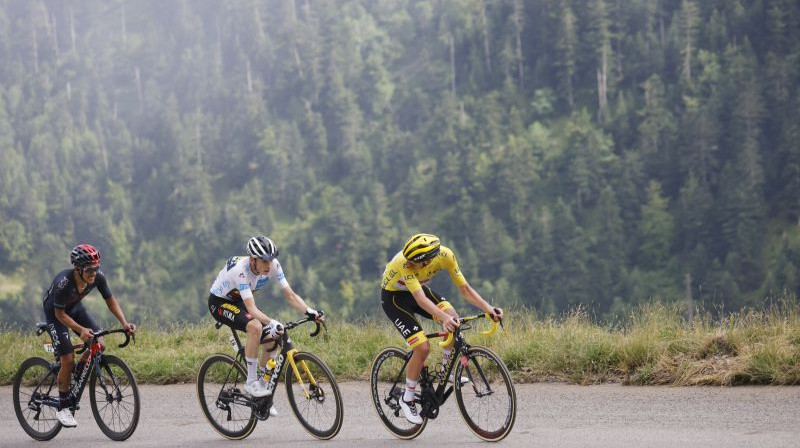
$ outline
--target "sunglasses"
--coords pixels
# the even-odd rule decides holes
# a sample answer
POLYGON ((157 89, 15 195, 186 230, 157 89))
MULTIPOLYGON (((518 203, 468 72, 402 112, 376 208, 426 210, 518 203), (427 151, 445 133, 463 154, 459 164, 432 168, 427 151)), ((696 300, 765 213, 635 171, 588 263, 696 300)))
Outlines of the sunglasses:
POLYGON ((98 266, 94 266, 96 267, 87 267, 83 268, 83 271, 88 274, 95 274, 99 271, 100 267, 98 266))

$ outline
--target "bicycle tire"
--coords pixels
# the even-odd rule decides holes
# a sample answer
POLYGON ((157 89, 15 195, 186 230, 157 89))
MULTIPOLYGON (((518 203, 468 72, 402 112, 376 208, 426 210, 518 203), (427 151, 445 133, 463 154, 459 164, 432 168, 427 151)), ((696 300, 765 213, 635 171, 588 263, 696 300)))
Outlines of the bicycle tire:
POLYGON ((99 378, 97 370, 93 370, 89 381, 90 402, 93 415, 100 429, 106 436, 115 441, 122 441, 127 439, 133 434, 137 427, 140 415, 141 406, 137 382, 133 373, 127 364, 117 356, 111 355, 104 355, 100 361, 100 367, 99 378))
POLYGON ((400 439, 409 440, 416 437, 423 431, 429 419, 424 416, 422 424, 413 424, 407 420, 400 409, 399 402, 405 390, 405 358, 408 352, 394 347, 384 349, 377 354, 372 364, 370 376, 370 384, 373 403, 381 421, 389 432, 400 439))
POLYGON ((494 442, 499 441, 506 437, 513 427, 515 421, 517 404, 515 391, 511 376, 506 366, 497 354, 487 348, 476 346, 469 349, 466 355, 467 361, 466 366, 460 362, 456 366, 455 378, 467 377, 470 381, 462 384, 459 380, 455 386, 455 393, 459 409, 463 419, 472 432, 481 439, 494 442))
POLYGON ((301 381, 299 383, 289 363, 285 375, 285 384, 289 403, 295 415, 302 425, 310 434, 319 439, 326 440, 330 439, 337 435, 342 426, 344 412, 340 390, 333 374, 326 364, 317 356, 307 352, 296 352, 293 357, 299 373, 301 381), (332 412, 328 409, 332 403, 334 408, 332 412))
POLYGON ((13 397, 15 414, 24 431, 35 440, 44 441, 51 440, 63 429, 56 416, 57 408, 40 403, 42 398, 51 398, 58 399, 57 375, 51 371, 51 363, 40 357, 32 357, 23 362, 15 375, 13 385, 13 397), (55 397, 50 396, 54 393, 55 397))
POLYGON ((196 388, 201 409, 211 426, 224 437, 234 440, 244 439, 252 433, 257 423, 257 418, 252 407, 245 405, 243 401, 233 401, 245 397, 244 387, 247 376, 243 366, 233 358, 224 354, 215 354, 210 356, 202 363, 198 373, 196 388), (233 429, 227 424, 233 421, 242 426, 237 429, 233 429), (227 420, 230 413, 232 420, 227 420), (249 408, 246 412, 243 408, 249 408))

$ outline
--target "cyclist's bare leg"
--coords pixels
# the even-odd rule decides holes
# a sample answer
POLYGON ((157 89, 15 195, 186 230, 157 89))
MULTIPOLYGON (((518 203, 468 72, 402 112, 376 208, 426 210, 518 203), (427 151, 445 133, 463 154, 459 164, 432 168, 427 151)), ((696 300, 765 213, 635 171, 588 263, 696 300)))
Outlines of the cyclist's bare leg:
POLYGON ((249 358, 254 358, 258 357, 258 350, 260 343, 260 339, 263 327, 260 321, 253 319, 248 322, 246 328, 247 338, 245 348, 245 356, 249 358))
POLYGON ((430 350, 430 343, 426 341, 412 349, 412 356, 407 366, 406 372, 407 379, 414 381, 419 380, 420 374, 430 350))
POLYGON ((271 359, 275 354, 277 350, 277 341, 273 340, 269 340, 262 344, 263 348, 263 354, 260 360, 259 365, 261 368, 265 368, 269 359, 271 359))
POLYGON ((69 391, 71 380, 71 373, 74 367, 74 353, 70 352, 70 353, 60 356, 60 369, 57 378, 59 392, 64 393, 69 391))
MULTIPOLYGON (((443 355, 441 363, 438 369, 441 373, 444 373, 446 366, 449 362, 455 340, 451 339, 450 343, 443 347, 443 355)), ((444 310, 449 316, 456 318, 459 317, 454 308, 448 308, 444 310)))

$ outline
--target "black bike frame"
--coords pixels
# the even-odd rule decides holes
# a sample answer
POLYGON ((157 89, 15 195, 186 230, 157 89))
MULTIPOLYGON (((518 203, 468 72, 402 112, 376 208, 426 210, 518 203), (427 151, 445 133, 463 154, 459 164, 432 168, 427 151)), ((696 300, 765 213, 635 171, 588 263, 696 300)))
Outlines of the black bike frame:
MULTIPOLYGON (((462 357, 466 356, 471 346, 466 341, 461 335, 461 331, 471 329, 471 326, 465 326, 463 325, 458 327, 453 334, 454 341, 453 350, 450 361, 446 367, 442 376, 436 378, 437 374, 432 374, 427 371, 427 367, 423 367, 420 378, 422 381, 424 374, 426 382, 429 378, 434 378, 438 379, 438 383, 433 391, 434 393, 435 403, 426 402, 426 392, 424 389, 420 391, 424 410, 431 405, 434 411, 427 416, 435 419, 438 408, 445 403, 454 390, 454 385, 450 384, 447 380, 454 371, 457 362, 461 362, 462 357)), ((404 380, 401 377, 406 370, 408 363, 414 351, 409 350, 406 355, 404 364, 400 370, 388 397, 391 397, 400 390, 399 384, 404 384, 404 380)), ((489 386, 489 382, 480 366, 476 364, 475 368, 485 384, 489 386)), ((442 333, 437 332, 424 335, 429 339, 446 336, 442 333)), ((490 388, 486 393, 479 393, 479 396, 494 393, 490 388)), ((467 372, 470 381, 474 386, 474 382, 471 373, 467 372)), ((431 385, 435 379, 430 379, 431 385)), ((460 381, 459 378, 454 381, 460 381)))
MULTIPOLYGON (((272 371, 269 382, 273 391, 276 389, 278 381, 288 358, 288 354, 294 347, 291 339, 288 334, 288 330, 292 329, 302 324, 314 320, 309 317, 295 322, 290 322, 284 325, 285 330, 281 337, 274 342, 282 348, 275 360, 276 364, 272 371)), ((260 410, 269 409, 272 405, 274 393, 266 397, 257 398, 253 398, 246 394, 239 394, 239 397, 234 396, 231 400, 260 410), (238 398, 245 400, 241 402, 236 400, 238 398)), ((245 360, 244 347, 236 329, 230 326, 237 349, 236 361, 243 367, 245 371, 247 366, 245 360)), ((310 333, 312 337, 317 335, 320 331, 320 323, 315 322, 316 326, 315 332, 310 333)), ((235 371, 232 367, 225 380, 226 384, 235 371)), ((224 324, 218 321, 215 325, 217 329, 221 328, 224 324)), ((262 339, 265 336, 262 332, 262 339)), ((264 414, 265 418, 269 413, 264 414)))
MULTIPOLYGON (((123 332, 126 336, 126 341, 119 345, 120 348, 127 346, 131 337, 123 328, 118 330, 104 331, 99 332, 93 336, 89 343, 82 348, 76 351, 76 355, 82 355, 88 348, 89 352, 87 358, 78 362, 83 362, 83 367, 78 373, 74 383, 70 388, 68 398, 68 407, 73 411, 77 410, 79 403, 88 380, 90 371, 94 368, 102 387, 105 391, 105 381, 102 377, 100 370, 100 361, 103 356, 103 351, 98 340, 101 337, 113 333, 123 332)), ((51 385, 46 398, 37 400, 35 396, 31 400, 36 400, 39 404, 58 408, 60 404, 59 396, 53 397, 49 393, 53 390, 51 385)), ((50 373, 43 378, 36 388, 37 390, 49 379, 50 375, 56 376, 56 386, 57 384, 57 378, 61 365, 57 355, 56 356, 56 362, 50 364, 50 373)), ((117 395, 121 395, 119 389, 117 395)), ((117 400, 122 397, 116 396, 117 400)))
MULTIPOLYGON (((439 380, 438 384, 434 389, 437 400, 438 407, 445 403, 454 390, 454 386, 449 384, 446 380, 453 371, 455 367, 455 363, 459 361, 462 355, 466 355, 467 351, 470 347, 460 334, 462 328, 457 328, 453 336, 455 341, 451 358, 444 374, 439 380)), ((406 370, 408 362, 410 361, 413 351, 409 350, 405 356, 405 361, 396 378, 392 389, 388 396, 393 396, 399 389, 399 384, 405 384, 405 381, 401 377, 406 370)), ((431 333, 426 335, 427 339, 442 337, 442 333, 431 333)), ((422 375, 431 375, 429 372, 421 373, 420 379, 422 379, 422 375)), ((422 395, 424 398, 424 391, 420 391, 422 395)), ((427 367, 423 367, 424 372, 427 367)))

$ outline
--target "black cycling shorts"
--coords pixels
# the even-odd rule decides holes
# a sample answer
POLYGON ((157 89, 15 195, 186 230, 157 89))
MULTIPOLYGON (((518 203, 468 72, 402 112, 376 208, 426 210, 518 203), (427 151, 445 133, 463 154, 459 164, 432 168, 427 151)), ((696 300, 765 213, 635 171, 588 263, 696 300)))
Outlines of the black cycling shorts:
MULTIPOLYGON (((75 349, 71 341, 68 327, 56 318, 55 313, 55 308, 45 300, 44 310, 47 324, 47 330, 51 338, 53 346, 56 356, 63 356, 72 353, 75 349)), ((66 310, 66 314, 72 318, 77 323, 83 327, 90 328, 93 332, 97 332, 101 329, 94 319, 84 307, 82 303, 79 303, 66 310)))
MULTIPOLYGON (((389 291, 382 288, 381 295, 381 301, 384 312, 405 339, 409 348, 413 348, 427 341, 424 330, 414 315, 417 314, 429 319, 433 319, 431 315, 418 305, 411 292, 407 291, 389 291)), ((426 297, 438 307, 444 310, 452 307, 448 301, 435 292, 429 286, 423 285, 422 290, 426 297)))
POLYGON ((240 331, 246 332, 247 324, 254 319, 247 311, 246 307, 242 299, 236 300, 232 300, 223 298, 210 294, 208 300, 208 307, 211 314, 215 320, 240 331))

